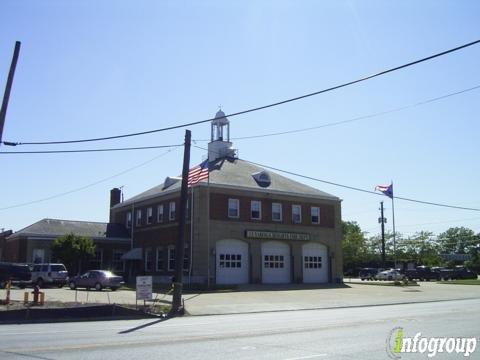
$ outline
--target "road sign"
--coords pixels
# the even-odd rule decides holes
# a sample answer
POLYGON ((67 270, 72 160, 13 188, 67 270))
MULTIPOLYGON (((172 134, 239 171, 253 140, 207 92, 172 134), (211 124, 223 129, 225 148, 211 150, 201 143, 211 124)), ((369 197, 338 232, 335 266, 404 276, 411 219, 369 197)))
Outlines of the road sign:
POLYGON ((152 298, 152 276, 137 276, 136 279, 136 299, 139 300, 151 300, 152 298))

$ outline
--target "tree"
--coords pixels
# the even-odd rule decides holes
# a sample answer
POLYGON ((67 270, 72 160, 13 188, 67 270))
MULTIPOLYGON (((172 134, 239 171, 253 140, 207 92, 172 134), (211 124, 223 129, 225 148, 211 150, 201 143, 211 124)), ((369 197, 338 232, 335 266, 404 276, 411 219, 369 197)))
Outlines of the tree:
POLYGON ((369 253, 366 241, 365 234, 361 230, 360 226, 355 222, 342 222, 343 242, 342 241, 344 273, 354 273, 356 268, 363 266, 369 261, 369 253))
POLYGON ((414 261, 417 265, 438 266, 443 262, 440 256, 440 249, 438 243, 432 240, 433 234, 432 232, 424 231, 420 231, 402 241, 400 248, 401 254, 402 252, 403 261, 414 261))
POLYGON ((96 247, 91 238, 80 236, 70 233, 71 234, 64 235, 55 239, 52 248, 52 253, 53 257, 61 261, 66 265, 70 272, 75 268, 80 274, 87 261, 95 256, 95 249, 96 247))
POLYGON ((450 228, 446 231, 440 234, 438 237, 441 252, 445 254, 469 254, 475 248, 478 243, 478 238, 475 234, 473 230, 463 227, 453 227, 455 228, 450 228))

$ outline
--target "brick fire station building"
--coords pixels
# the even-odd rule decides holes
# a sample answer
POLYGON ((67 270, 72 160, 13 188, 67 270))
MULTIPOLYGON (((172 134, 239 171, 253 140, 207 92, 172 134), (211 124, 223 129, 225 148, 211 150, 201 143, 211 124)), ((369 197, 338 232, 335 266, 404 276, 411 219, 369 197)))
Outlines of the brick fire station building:
MULTIPOLYGON (((211 124, 211 141, 208 147, 209 178, 196 184, 189 189, 189 195, 184 266, 185 274, 184 281, 199 284, 299 283, 328 283, 342 281, 342 259, 341 202, 339 198, 257 166, 238 158, 230 140, 229 121, 220 110, 211 124)), ((123 256, 136 274, 152 275, 155 282, 168 282, 175 271, 175 247, 178 231, 181 178, 167 177, 163 183, 121 203, 120 189, 112 189, 111 194, 110 222, 124 224, 130 232, 133 245, 132 250, 123 256)))

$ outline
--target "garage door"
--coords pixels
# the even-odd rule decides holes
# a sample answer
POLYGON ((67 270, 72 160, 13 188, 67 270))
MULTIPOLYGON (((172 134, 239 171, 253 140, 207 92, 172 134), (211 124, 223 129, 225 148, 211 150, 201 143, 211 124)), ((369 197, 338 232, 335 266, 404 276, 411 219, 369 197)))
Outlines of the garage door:
POLYGON ((262 283, 291 283, 290 266, 290 248, 286 243, 272 241, 262 244, 262 283))
POLYGON ((321 244, 315 243, 310 243, 303 245, 302 250, 303 283, 324 283, 328 282, 328 263, 327 250, 326 246, 321 244))
POLYGON ((216 284, 245 284, 249 283, 249 272, 248 249, 248 244, 242 241, 230 239, 232 240, 221 240, 216 243, 216 284))

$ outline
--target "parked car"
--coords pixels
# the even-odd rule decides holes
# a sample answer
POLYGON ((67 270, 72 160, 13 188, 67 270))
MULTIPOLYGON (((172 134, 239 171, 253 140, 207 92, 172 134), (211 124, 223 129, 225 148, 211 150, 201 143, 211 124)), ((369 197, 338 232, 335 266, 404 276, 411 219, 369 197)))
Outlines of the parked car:
POLYGON ((396 280, 403 280, 405 277, 405 275, 401 274, 399 271, 395 270, 391 269, 393 270, 389 270, 383 271, 378 273, 375 277, 376 280, 391 280, 389 281, 396 280))
POLYGON ((82 275, 70 278, 69 283, 69 287, 73 290, 79 287, 88 289, 93 288, 97 290, 101 290, 104 288, 109 288, 113 291, 117 290, 120 287, 124 284, 123 277, 116 275, 110 271, 100 270, 91 270, 82 275))
POLYGON ((375 275, 377 275, 378 271, 378 269, 376 268, 362 268, 359 272, 359 277, 362 281, 367 280, 373 280, 375 279, 375 275))
POLYGON ((433 271, 430 267, 424 266, 418 266, 414 269, 408 270, 405 271, 405 275, 410 281, 413 280, 418 280, 423 281, 438 280, 440 279, 440 275, 438 271, 433 271))
POLYGON ((31 270, 29 265, 25 264, 5 262, 0 262, 0 288, 5 288, 8 281, 11 281, 11 284, 19 287, 24 288, 31 283, 31 270))
POLYGON ((55 285, 59 287, 62 287, 67 284, 68 274, 67 270, 64 264, 58 263, 41 263, 39 264, 34 264, 32 272, 32 282, 36 284, 41 287, 45 285, 55 285))
POLYGON ((477 279, 477 274, 467 268, 463 266, 457 266, 454 270, 454 279, 477 279))

